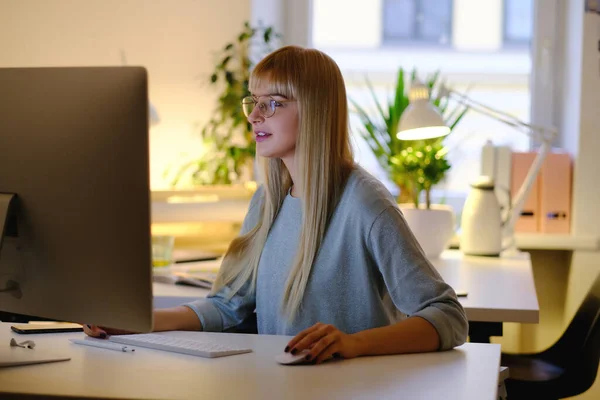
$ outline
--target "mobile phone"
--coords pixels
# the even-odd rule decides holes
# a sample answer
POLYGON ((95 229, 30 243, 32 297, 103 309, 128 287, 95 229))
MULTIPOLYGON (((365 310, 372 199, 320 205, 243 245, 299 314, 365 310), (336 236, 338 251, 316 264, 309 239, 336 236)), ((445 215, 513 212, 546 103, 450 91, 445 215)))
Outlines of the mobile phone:
POLYGON ((74 323, 42 323, 20 324, 16 324, 11 326, 11 330, 17 333, 22 334, 33 334, 50 333, 73 332, 79 332, 83 331, 82 325, 74 323))

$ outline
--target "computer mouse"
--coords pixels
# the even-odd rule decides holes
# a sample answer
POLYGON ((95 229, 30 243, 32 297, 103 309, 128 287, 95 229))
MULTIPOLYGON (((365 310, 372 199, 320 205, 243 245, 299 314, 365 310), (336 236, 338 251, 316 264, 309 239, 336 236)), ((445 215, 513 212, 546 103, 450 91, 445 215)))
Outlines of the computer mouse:
POLYGON ((276 362, 283 365, 294 365, 304 363, 310 363, 305 358, 307 354, 309 354, 308 350, 304 350, 292 356, 291 352, 285 352, 278 354, 275 358, 276 362))

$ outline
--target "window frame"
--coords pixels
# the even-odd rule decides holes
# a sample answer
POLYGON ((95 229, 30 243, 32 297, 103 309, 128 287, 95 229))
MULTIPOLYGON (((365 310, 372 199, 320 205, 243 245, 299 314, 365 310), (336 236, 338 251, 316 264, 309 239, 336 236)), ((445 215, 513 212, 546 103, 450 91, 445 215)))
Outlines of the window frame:
MULTIPOLYGON (((564 48, 564 18, 560 18, 566 11, 564 7, 568 7, 560 0, 534 0, 533 20, 534 18, 530 51, 532 63, 531 68, 530 93, 531 102, 530 115, 531 124, 550 127, 558 127, 560 112, 560 102, 555 100, 561 96, 563 83, 561 63, 552 62, 563 58, 560 49, 564 48)), ((559 132, 555 143, 560 143, 562 133, 559 132)), ((539 145, 537 141, 532 141, 532 145, 539 145)))

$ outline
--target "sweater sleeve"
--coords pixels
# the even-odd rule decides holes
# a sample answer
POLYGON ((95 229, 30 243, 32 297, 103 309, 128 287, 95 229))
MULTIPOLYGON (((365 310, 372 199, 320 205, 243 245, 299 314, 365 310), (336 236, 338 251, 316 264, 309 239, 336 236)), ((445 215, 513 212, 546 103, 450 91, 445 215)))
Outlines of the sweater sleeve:
MULTIPOLYGON (((204 297, 184 305, 195 312, 201 323, 204 331, 211 332, 220 332, 230 330, 239 326, 252 317, 256 307, 256 302, 255 293, 249 291, 250 283, 248 280, 238 292, 229 299, 228 298, 232 288, 226 285, 216 293, 210 294, 205 298, 204 297)), ((261 186, 255 193, 250 203, 248 211, 242 225, 240 235, 244 235, 252 230, 258 222, 260 217, 260 204, 262 201, 263 188, 261 186)))
POLYGON ((446 283, 428 260, 407 224, 400 210, 394 206, 390 206, 380 213, 373 223, 368 235, 368 244, 370 252, 383 277, 384 281, 394 305, 402 312, 410 316, 420 316, 432 324, 438 332, 440 339, 440 345, 439 350, 446 350, 464 344, 468 333, 468 323, 464 309, 459 302, 453 289, 446 283))

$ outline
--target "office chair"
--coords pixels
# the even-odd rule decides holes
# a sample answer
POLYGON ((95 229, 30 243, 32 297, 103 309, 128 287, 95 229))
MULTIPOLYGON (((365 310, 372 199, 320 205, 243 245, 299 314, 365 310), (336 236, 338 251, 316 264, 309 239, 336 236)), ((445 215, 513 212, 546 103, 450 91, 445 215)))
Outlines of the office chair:
POLYGON ((564 333, 557 342, 546 350, 536 354, 502 354, 501 365, 509 367, 509 377, 505 382, 509 400, 530 399, 557 399, 574 396, 583 393, 591 387, 595 380, 600 358, 600 274, 564 333))

